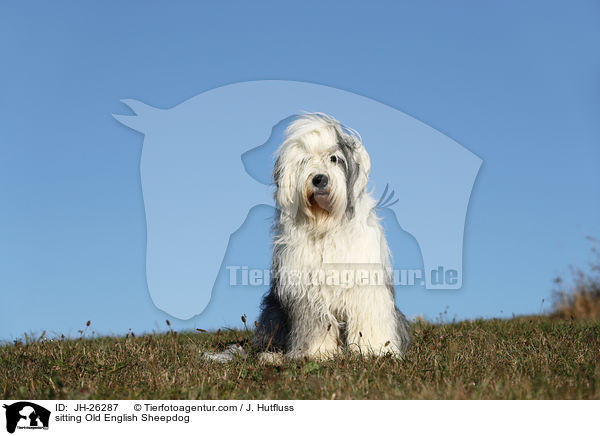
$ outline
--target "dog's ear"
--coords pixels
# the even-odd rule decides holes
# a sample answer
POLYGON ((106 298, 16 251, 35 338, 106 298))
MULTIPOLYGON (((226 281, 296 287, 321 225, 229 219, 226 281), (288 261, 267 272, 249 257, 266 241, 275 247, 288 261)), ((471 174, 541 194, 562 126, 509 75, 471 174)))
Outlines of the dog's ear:
POLYGON ((352 185, 352 194, 357 196, 363 193, 367 184, 371 166, 370 158, 364 147, 358 134, 352 130, 338 126, 335 128, 338 145, 347 159, 349 166, 348 176, 352 185), (351 152, 351 156, 347 155, 351 152))
POLYGON ((273 170, 273 181, 275 185, 276 189, 275 194, 275 199, 278 207, 280 208, 282 207, 281 203, 282 199, 283 192, 282 194, 282 184, 286 182, 283 181, 284 175, 284 170, 282 160, 281 153, 280 151, 275 162, 273 170))
POLYGON ((358 168, 358 172, 354 186, 355 195, 361 195, 366 188, 371 167, 371 163, 370 158, 365 148, 362 143, 358 142, 354 150, 354 158, 357 164, 358 168))
POLYGON ((273 177, 273 183, 274 183, 277 190, 280 186, 280 181, 282 177, 282 173, 283 169, 281 164, 281 160, 280 155, 278 155, 274 165, 272 177, 273 177))
POLYGON ((294 177, 294 172, 292 171, 284 165, 285 159, 285 151, 281 149, 275 163, 273 173, 273 179, 276 187, 275 198, 278 209, 290 210, 294 203, 296 193, 294 188, 295 184, 294 177))

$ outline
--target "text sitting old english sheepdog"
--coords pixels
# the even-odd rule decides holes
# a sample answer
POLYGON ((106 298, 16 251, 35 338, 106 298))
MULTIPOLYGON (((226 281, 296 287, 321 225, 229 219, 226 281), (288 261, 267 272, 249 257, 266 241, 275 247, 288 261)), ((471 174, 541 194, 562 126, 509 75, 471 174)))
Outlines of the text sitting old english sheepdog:
MULTIPOLYGON (((277 208, 274 230, 271 289, 264 297, 256 331, 252 342, 254 350, 265 360, 278 359, 282 352, 288 358, 328 359, 344 351, 357 352, 367 355, 391 355, 399 357, 405 353, 411 342, 410 328, 403 314, 396 308, 389 249, 375 209, 376 201, 366 190, 370 168, 370 159, 358 134, 327 115, 315 113, 297 117, 286 130, 286 137, 279 150, 273 174, 276 187, 275 197, 277 208), (350 271, 353 278, 351 282, 340 280, 350 271)), ((208 358, 223 361, 245 352, 238 345, 229 347, 227 353, 209 353, 208 358)))

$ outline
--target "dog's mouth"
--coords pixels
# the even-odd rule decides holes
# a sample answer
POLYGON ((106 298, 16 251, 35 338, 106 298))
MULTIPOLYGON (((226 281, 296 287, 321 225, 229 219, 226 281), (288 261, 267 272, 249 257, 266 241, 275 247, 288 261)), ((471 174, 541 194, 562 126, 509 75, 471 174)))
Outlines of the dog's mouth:
POLYGON ((318 208, 328 212, 331 210, 331 206, 330 195, 329 191, 321 189, 318 189, 311 194, 309 200, 312 209, 318 208))

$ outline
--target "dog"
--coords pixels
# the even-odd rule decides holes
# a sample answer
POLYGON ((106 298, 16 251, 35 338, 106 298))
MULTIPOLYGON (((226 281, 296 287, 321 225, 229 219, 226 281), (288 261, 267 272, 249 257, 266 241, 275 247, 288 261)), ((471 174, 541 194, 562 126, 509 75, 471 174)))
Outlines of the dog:
POLYGON ((253 343, 254 349, 265 352, 278 352, 289 358, 329 359, 347 350, 365 355, 383 355, 404 356, 411 342, 410 327, 405 317, 396 307, 391 271, 391 257, 384 233, 376 213, 376 201, 366 190, 371 165, 369 156, 358 133, 343 126, 335 119, 325 114, 313 113, 297 117, 286 130, 286 136, 279 150, 273 173, 277 211, 274 228, 271 288, 263 299, 253 343))

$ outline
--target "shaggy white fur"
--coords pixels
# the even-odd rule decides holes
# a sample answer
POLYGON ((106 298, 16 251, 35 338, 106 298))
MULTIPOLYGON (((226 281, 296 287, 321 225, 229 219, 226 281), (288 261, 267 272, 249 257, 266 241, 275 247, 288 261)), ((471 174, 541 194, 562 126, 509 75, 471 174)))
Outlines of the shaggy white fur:
POLYGON ((272 279, 271 290, 264 298, 254 344, 258 350, 278 350, 293 358, 328 358, 347 348, 367 354, 384 354, 403 355, 410 343, 409 325, 394 303, 394 289, 391 283, 391 261, 387 243, 375 211, 376 202, 366 189, 370 168, 370 159, 358 134, 344 127, 336 120, 323 114, 309 114, 300 117, 287 128, 285 140, 281 146, 274 170, 278 215, 274 228, 272 279))

